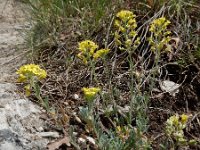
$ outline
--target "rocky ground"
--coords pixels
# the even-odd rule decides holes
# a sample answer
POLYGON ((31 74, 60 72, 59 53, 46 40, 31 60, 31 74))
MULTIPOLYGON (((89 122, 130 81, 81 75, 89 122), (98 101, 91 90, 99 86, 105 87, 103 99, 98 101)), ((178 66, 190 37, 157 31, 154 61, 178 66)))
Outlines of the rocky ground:
POLYGON ((26 61, 24 55, 26 51, 24 47, 23 33, 24 29, 28 27, 27 22, 24 4, 16 0, 0 0, 0 119, 0 150, 19 150, 23 149, 27 150, 34 149, 45 149, 48 142, 48 140, 44 138, 50 136, 57 137, 58 135, 54 133, 50 133, 44 132, 44 121, 40 118, 42 111, 39 107, 27 99, 20 96, 17 93, 15 82, 15 73, 16 69, 26 61))

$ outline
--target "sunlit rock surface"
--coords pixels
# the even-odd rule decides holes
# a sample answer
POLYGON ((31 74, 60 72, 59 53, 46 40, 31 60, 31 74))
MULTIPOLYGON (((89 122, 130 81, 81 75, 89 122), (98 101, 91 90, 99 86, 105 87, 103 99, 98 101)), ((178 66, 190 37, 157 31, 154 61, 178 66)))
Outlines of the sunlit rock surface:
POLYGON ((16 0, 0 0, 0 150, 38 150, 45 149, 48 142, 48 140, 40 136, 39 136, 42 131, 44 124, 44 120, 39 119, 42 112, 40 108, 35 104, 29 101, 28 99, 20 97, 17 93, 17 88, 14 83, 15 81, 15 72, 18 67, 25 63, 24 55, 23 42, 24 44, 23 35, 23 30, 27 27, 27 22, 25 17, 25 13, 23 7, 25 5, 16 0))

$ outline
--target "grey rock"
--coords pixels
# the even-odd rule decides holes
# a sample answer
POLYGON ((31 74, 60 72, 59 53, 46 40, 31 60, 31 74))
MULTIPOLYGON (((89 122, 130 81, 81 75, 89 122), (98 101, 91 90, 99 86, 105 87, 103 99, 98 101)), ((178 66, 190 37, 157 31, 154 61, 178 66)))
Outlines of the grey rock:
POLYGON ((24 51, 23 53, 24 36, 22 31, 27 28, 26 22, 26 18, 22 9, 25 5, 19 2, 21 1, 11 0, 0 0, 0 150, 39 150, 46 149, 46 146, 49 141, 47 138, 44 138, 37 135, 39 130, 38 129, 44 128, 45 122, 39 118, 42 112, 40 107, 25 98, 21 98, 16 92, 18 88, 13 84, 16 80, 16 69, 23 64, 26 57, 23 57, 24 51))
POLYGON ((0 149, 3 150, 24 150, 19 146, 18 146, 12 142, 8 142, 6 141, 4 142, 0 145, 0 149))

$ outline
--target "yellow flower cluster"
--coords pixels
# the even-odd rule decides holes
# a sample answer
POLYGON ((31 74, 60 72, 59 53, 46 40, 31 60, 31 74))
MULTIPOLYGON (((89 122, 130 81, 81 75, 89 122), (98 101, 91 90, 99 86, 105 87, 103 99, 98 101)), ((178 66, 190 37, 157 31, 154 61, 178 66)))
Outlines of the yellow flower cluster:
POLYGON ((183 114, 180 116, 177 114, 172 116, 167 120, 167 124, 172 125, 178 126, 179 124, 183 125, 184 128, 188 120, 188 117, 190 116, 183 114))
POLYGON ((114 23, 114 24, 118 30, 122 32, 123 33, 127 31, 130 31, 130 35, 134 36, 136 33, 135 34, 135 29, 137 26, 135 18, 137 16, 135 15, 130 11, 126 10, 123 10, 119 12, 116 15, 117 18, 116 19, 114 23))
POLYGON ((183 130, 186 126, 186 124, 188 120, 189 116, 184 114, 180 115, 177 114, 172 116, 167 120, 166 125, 166 131, 167 135, 174 138, 177 142, 181 143, 185 143, 186 141, 185 137, 184 139, 184 134, 183 130))
POLYGON ((149 39, 149 42, 151 46, 151 50, 154 51, 156 51, 156 49, 160 51, 164 49, 167 45, 171 39, 171 37, 169 36, 171 33, 171 32, 167 30, 167 28, 170 23, 171 22, 164 17, 162 17, 157 19, 156 19, 151 23, 149 31, 153 34, 152 35, 149 39))
POLYGON ((126 22, 135 17, 135 15, 130 11, 126 10, 122 10, 116 14, 117 17, 123 21, 126 22))
POLYGON ((163 17, 156 19, 152 21, 149 31, 153 32, 154 34, 155 32, 155 36, 157 36, 161 34, 162 34, 163 31, 167 30, 167 27, 171 22, 164 17, 163 17))
POLYGON ((122 10, 116 14, 116 18, 114 24, 117 30, 116 30, 114 34, 115 38, 115 43, 116 41, 117 46, 119 46, 119 48, 123 50, 126 49, 126 50, 131 48, 132 44, 133 45, 136 47, 140 44, 140 40, 138 37, 134 42, 133 40, 137 35, 136 29, 137 25, 135 17, 137 16, 132 12, 127 10, 122 10))
POLYGON ((83 87, 85 88, 82 88, 82 90, 86 99, 86 100, 90 101, 93 100, 97 93, 100 92, 100 88, 95 87, 87 88, 83 87))
POLYGON ((19 76, 18 81, 21 82, 25 82, 29 80, 34 77, 36 77, 38 80, 46 78, 47 74, 45 70, 41 69, 39 65, 32 64, 28 64, 28 65, 21 66, 17 72, 16 72, 19 76))
POLYGON ((99 58, 105 57, 105 55, 109 53, 110 49, 101 49, 97 51, 95 51, 97 52, 93 54, 93 57, 95 60, 99 58))
POLYGON ((109 51, 109 49, 104 49, 96 50, 98 49, 98 45, 94 43, 95 42, 88 40, 86 40, 79 43, 79 48, 77 48, 81 51, 80 52, 77 56, 86 64, 87 64, 89 60, 93 59, 96 60, 96 59, 105 57, 105 56, 109 51))
POLYGON ((94 43, 95 42, 88 40, 86 40, 79 43, 79 50, 83 53, 88 53, 89 55, 93 55, 95 51, 98 47, 98 45, 94 43))
POLYGON ((30 84, 27 84, 25 87, 24 85, 25 93, 26 96, 30 96, 31 94, 31 89, 32 89, 30 84))

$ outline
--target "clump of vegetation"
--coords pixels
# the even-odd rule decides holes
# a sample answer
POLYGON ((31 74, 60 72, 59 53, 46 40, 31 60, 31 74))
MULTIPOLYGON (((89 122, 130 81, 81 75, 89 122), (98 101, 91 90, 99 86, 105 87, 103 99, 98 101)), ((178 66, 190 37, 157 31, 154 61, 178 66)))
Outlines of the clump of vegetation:
POLYGON ((30 96, 32 91, 33 91, 33 93, 41 105, 47 109, 47 105, 41 96, 40 91, 39 83, 38 82, 47 77, 47 72, 43 69, 41 69, 39 65, 31 64, 26 64, 28 65, 24 65, 19 68, 16 73, 17 73, 19 77, 18 78, 18 82, 20 82, 27 85, 24 86, 26 96, 30 96))
MULTIPOLYGON (((192 147, 198 148, 198 137, 200 137, 200 133, 196 133, 193 137, 193 126, 198 129, 198 117, 199 102, 198 87, 194 82, 199 82, 197 57, 193 54, 198 54, 198 38, 190 34, 197 29, 198 21, 198 16, 195 19, 190 16, 192 10, 198 6, 196 1, 178 1, 177 4, 174 0, 164 1, 142 1, 138 2, 126 1, 105 1, 107 0, 93 1, 89 0, 81 1, 60 0, 34 1, 29 0, 28 3, 32 9, 33 17, 34 21, 33 28, 30 32, 29 42, 31 51, 35 58, 33 63, 41 63, 45 67, 46 71, 42 70, 38 72, 44 74, 48 71, 48 76, 45 82, 38 84, 41 77, 35 71, 30 79, 38 80, 35 82, 28 82, 26 90, 27 95, 30 95, 30 89, 34 88, 32 99, 38 98, 43 106, 48 110, 49 120, 49 124, 62 129, 70 134, 72 147, 70 148, 83 149, 116 149, 120 150, 139 149, 164 149, 192 147), (161 82, 170 80, 180 85, 179 92, 175 95, 165 91, 161 87, 161 82), (189 53, 188 42, 194 47, 194 52, 189 53), (195 117, 190 121, 188 121, 188 112, 192 113, 195 117), (193 93, 192 100, 187 96, 188 92, 193 93), (83 137, 90 142, 88 143, 79 139, 83 137), (182 113, 182 115, 173 115, 171 114, 182 113), (185 59, 189 55, 191 59, 185 59), (190 9, 185 8, 190 5, 190 9)), ((28 76, 18 72, 21 77, 28 76)))
POLYGON ((167 119, 166 123, 166 127, 165 131, 169 141, 172 142, 171 147, 176 148, 179 146, 186 146, 190 144, 196 144, 196 141, 194 140, 187 141, 184 136, 184 131, 183 131, 186 127, 187 126, 188 118, 189 116, 184 114, 180 115, 180 116, 177 114, 172 116, 168 119, 167 119))

